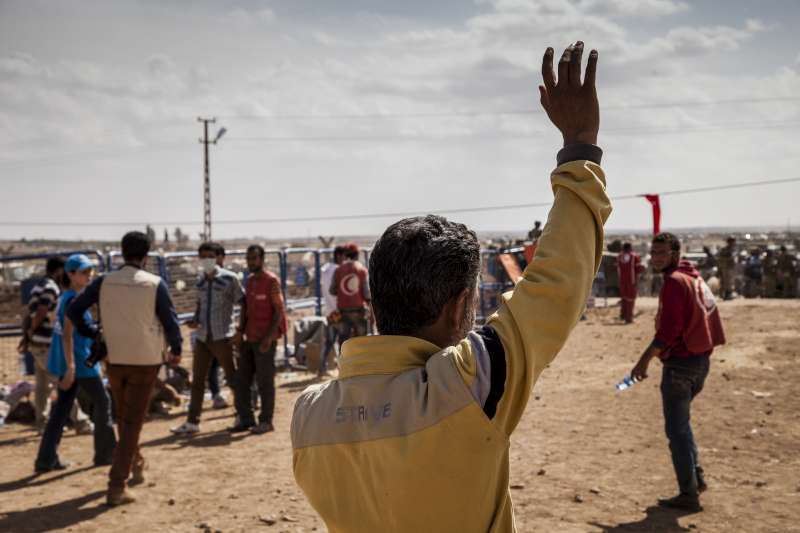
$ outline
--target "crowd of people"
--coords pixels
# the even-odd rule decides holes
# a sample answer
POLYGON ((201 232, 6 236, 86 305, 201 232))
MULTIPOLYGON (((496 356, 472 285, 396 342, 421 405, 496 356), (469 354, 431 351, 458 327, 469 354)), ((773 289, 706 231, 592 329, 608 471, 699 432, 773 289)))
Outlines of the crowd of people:
MULTIPOLYGON (((20 350, 33 353, 36 366, 35 405, 37 426, 43 436, 34 465, 36 473, 67 469, 70 464, 57 455, 65 425, 72 420, 79 431, 94 433, 94 465, 111 466, 107 503, 115 506, 135 500, 126 487, 143 483, 146 463, 138 448, 139 433, 158 385, 164 387, 158 373, 165 367, 179 368, 183 342, 179 320, 164 280, 144 270, 150 246, 149 236, 133 231, 122 238, 123 267, 100 277, 94 277, 95 265, 83 254, 48 259, 46 275, 31 291, 20 350), (91 422, 75 401, 80 391, 87 397, 91 422), (54 385, 58 392, 47 413, 47 400, 54 385)), ((213 241, 199 245, 195 312, 186 324, 192 331, 191 393, 186 421, 170 431, 183 437, 198 433, 207 382, 216 408, 227 406, 213 367, 221 368, 233 396, 236 418, 229 431, 260 435, 274 431, 275 361, 278 340, 286 334, 287 322, 279 277, 264 266, 264 248, 254 244, 247 249, 247 273, 243 284, 238 274, 224 268, 225 247, 213 241), (256 389, 261 409, 255 417, 251 392, 256 389)), ((331 262, 323 266, 324 306, 328 319, 324 359, 347 339, 368 333, 370 295, 366 268, 358 260, 359 248, 353 244, 335 248, 331 262)), ((324 364, 319 374, 329 375, 324 364)))
POLYGON ((778 249, 756 246, 739 250, 735 237, 731 236, 727 240, 726 244, 710 262, 718 268, 722 297, 730 300, 737 292, 747 298, 763 297, 768 298, 794 298, 797 294, 798 262, 796 257, 790 253, 785 245, 781 245, 778 249), (737 278, 741 278, 741 283, 737 284, 737 278))

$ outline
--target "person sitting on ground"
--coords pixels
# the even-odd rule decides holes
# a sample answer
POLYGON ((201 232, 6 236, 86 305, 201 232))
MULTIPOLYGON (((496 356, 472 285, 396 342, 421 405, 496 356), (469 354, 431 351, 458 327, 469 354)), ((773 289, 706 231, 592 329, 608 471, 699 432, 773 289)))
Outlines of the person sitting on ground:
MULTIPOLYGON (((59 459, 58 450, 65 424, 74 405, 79 388, 83 390, 91 399, 94 428, 94 466, 111 465, 116 442, 111 413, 111 402, 101 377, 99 362, 88 368, 86 361, 90 354, 92 339, 82 335, 75 329, 72 321, 64 315, 76 296, 91 282, 94 265, 85 255, 77 254, 69 257, 64 266, 67 278, 64 284, 68 289, 58 298, 57 319, 54 325, 48 358, 48 372, 58 378, 58 397, 52 407, 49 419, 41 441, 35 464, 36 473, 67 469, 68 463, 59 459)), ((84 317, 88 324, 92 322, 91 314, 87 310, 84 317)))
POLYGON ((203 274, 197 284, 197 302, 195 314, 188 326, 197 330, 194 351, 192 378, 192 391, 187 421, 171 430, 172 434, 189 435, 200 431, 199 425, 205 390, 205 386, 212 360, 216 357, 224 370, 227 382, 236 397, 233 339, 236 329, 233 316, 235 305, 241 301, 244 294, 238 277, 235 273, 220 267, 217 261, 222 247, 216 243, 207 242, 200 245, 198 252, 201 270, 203 274))
POLYGON ((558 353, 581 314, 603 254, 603 226, 611 211, 600 162, 602 151, 596 146, 600 113, 595 88, 596 51, 591 52, 583 84, 581 80, 581 41, 562 54, 557 85, 552 69, 553 49, 547 49, 543 62, 544 86, 540 88, 542 105, 565 139, 551 178, 555 199, 535 257, 514 289, 504 295, 499 309, 475 332, 481 253, 476 234, 465 226, 434 215, 404 219, 390 226, 374 245, 369 264, 373 308, 379 335, 353 338, 343 344, 338 379, 309 387, 296 401, 291 430, 295 479, 331 532, 506 532, 515 530, 510 490, 509 438, 522 417, 534 382, 558 353))

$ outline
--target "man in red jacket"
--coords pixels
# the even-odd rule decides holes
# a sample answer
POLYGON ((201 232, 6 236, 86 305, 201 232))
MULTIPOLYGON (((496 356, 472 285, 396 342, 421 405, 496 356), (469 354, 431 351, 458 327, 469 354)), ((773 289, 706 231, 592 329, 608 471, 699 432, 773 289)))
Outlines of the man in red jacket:
POLYGON ((664 281, 660 295, 655 338, 630 373, 636 381, 646 379, 649 362, 654 358, 660 358, 664 364, 661 387, 665 427, 680 492, 676 497, 660 500, 658 505, 695 512, 702 511, 698 494, 707 489, 690 423, 690 409, 692 400, 702 389, 709 370, 709 359, 714 347, 726 343, 719 311, 712 293, 692 263, 680 260, 680 242, 674 234, 662 233, 652 239, 651 260, 655 270, 664 274, 664 281))
POLYGON ((644 270, 639 255, 633 252, 631 242, 624 242, 622 251, 617 258, 617 269, 619 281, 619 287, 621 302, 621 319, 629 324, 633 322, 635 302, 638 292, 638 278, 644 270))

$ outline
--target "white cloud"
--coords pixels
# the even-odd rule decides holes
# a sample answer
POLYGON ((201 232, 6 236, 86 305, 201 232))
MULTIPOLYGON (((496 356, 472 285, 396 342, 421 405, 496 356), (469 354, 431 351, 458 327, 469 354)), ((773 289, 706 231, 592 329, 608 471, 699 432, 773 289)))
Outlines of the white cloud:
POLYGON ((601 16, 616 17, 614 16, 644 17, 648 18, 666 16, 688 11, 691 7, 685 2, 676 1, 670 0, 583 0, 580 5, 581 9, 584 9, 601 16))

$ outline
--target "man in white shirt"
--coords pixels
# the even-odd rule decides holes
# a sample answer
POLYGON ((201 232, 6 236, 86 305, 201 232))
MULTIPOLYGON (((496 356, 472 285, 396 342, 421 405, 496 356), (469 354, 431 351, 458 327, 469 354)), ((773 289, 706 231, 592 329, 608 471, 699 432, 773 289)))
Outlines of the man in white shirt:
POLYGON ((328 375, 327 366, 328 354, 335 344, 338 336, 337 319, 336 315, 337 311, 337 297, 330 293, 330 288, 333 282, 336 269, 343 262, 345 249, 342 245, 334 248, 332 260, 321 267, 320 284, 322 299, 322 312, 323 316, 327 317, 327 324, 325 338, 325 345, 321 355, 319 372, 319 376, 323 376, 328 375))

